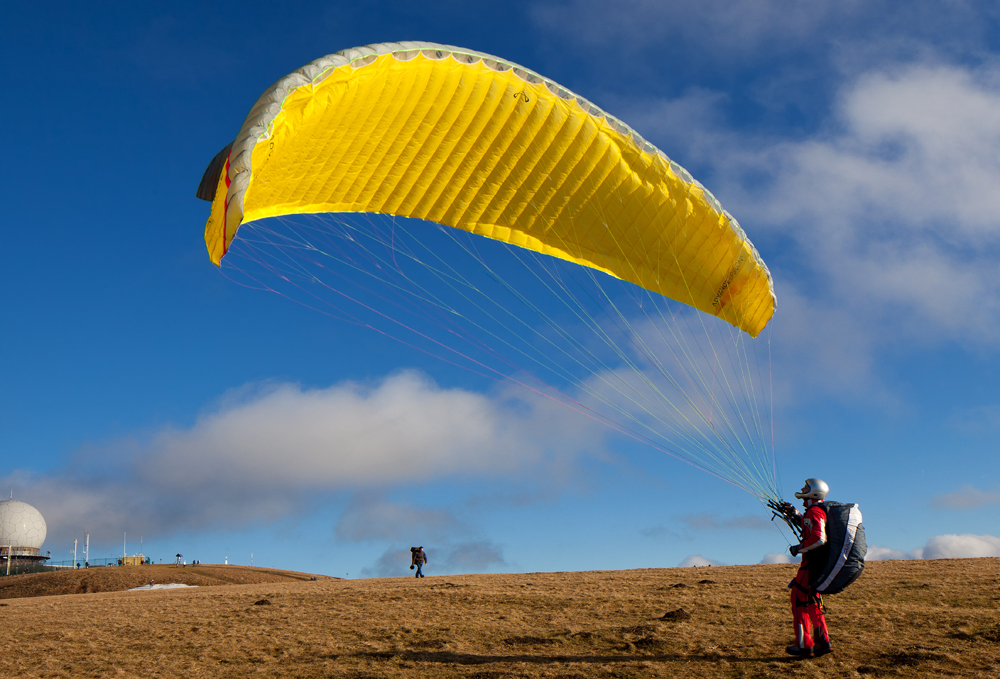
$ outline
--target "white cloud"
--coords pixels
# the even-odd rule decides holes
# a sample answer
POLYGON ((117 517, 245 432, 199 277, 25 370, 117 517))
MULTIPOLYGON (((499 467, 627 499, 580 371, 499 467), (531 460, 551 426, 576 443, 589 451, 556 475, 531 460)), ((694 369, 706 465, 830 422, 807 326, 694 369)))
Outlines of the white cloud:
MULTIPOLYGON (((148 436, 86 447, 63 470, 48 474, 13 473, 4 480, 39 508, 53 527, 52 540, 85 528, 92 533, 119 533, 126 528, 168 532, 182 527, 275 522, 313 505, 317 496, 339 490, 365 491, 456 477, 473 478, 521 477, 545 469, 545 477, 554 483, 572 471, 571 458, 597 449, 601 438, 585 421, 562 427, 563 418, 577 417, 569 410, 521 392, 514 396, 441 388, 417 373, 402 373, 371 385, 344 383, 325 389, 305 389, 287 383, 236 391, 187 428, 167 427, 148 436)), ((343 539, 400 539, 420 529, 442 534, 461 525, 449 511, 396 505, 372 496, 357 497, 336 526, 343 539)))
POLYGON ((721 562, 709 559, 706 558, 699 554, 689 555, 678 564, 678 567, 695 567, 718 566, 726 565, 721 562))
POLYGON ((981 507, 1000 503, 1000 487, 995 488, 991 491, 984 491, 976 488, 970 484, 964 484, 958 491, 941 495, 932 499, 932 505, 939 508, 962 510, 975 509, 981 507))
POLYGON ((917 559, 922 558, 922 547, 908 552, 901 550, 875 545, 869 545, 865 561, 896 560, 917 559))
POLYGON ((965 535, 943 535, 930 538, 922 551, 922 558, 926 559, 1000 557, 1000 537, 989 535, 965 535))
POLYGON ((506 410, 500 402, 485 395, 459 389, 441 389, 417 373, 401 373, 373 386, 347 383, 326 389, 304 390, 294 385, 282 384, 203 417, 190 430, 165 430, 154 437, 144 472, 162 485, 185 486, 222 483, 235 477, 246 483, 323 488, 420 482, 453 474, 488 474, 508 472, 540 458, 544 446, 523 435, 524 418, 506 410))
POLYGON ((822 139, 774 145, 756 161, 773 172, 774 184, 753 202, 757 220, 780 230, 797 241, 808 265, 823 276, 823 287, 806 295, 811 298, 832 296, 837 305, 870 321, 887 313, 894 324, 902 323, 909 333, 964 338, 970 334, 988 342, 1000 335, 1000 288, 995 281, 992 250, 1000 241, 1000 226, 994 218, 1000 208, 1000 196, 992 189, 1000 179, 1000 96, 992 71, 975 73, 958 67, 912 65, 866 75, 842 92, 837 131, 822 139))
POLYGON ((783 257, 771 262, 778 294, 778 312, 772 327, 777 375, 794 375, 795 384, 776 384, 776 398, 786 397, 793 402, 803 393, 843 392, 891 403, 893 399, 876 381, 878 353, 902 345, 919 347, 949 341, 992 348, 1000 337, 1000 280, 995 275, 995 253, 1000 245, 1000 193, 993 188, 1000 184, 1000 70, 922 62, 878 67, 843 82, 827 122, 809 138, 796 140, 748 135, 726 127, 724 111, 731 104, 726 96, 695 90, 676 100, 622 100, 614 111, 660 147, 706 169, 702 178, 730 211, 737 215, 752 238, 783 257))
POLYGON ((776 188, 761 205, 773 221, 782 222, 803 217, 821 218, 817 225, 828 238, 840 237, 847 244, 859 240, 907 238, 927 231, 939 234, 946 243, 981 243, 983 238, 995 239, 998 230, 993 215, 999 201, 990 187, 1000 168, 996 152, 1000 138, 1000 115, 994 110, 1000 97, 992 71, 975 73, 965 68, 916 64, 865 74, 842 91, 834 130, 823 138, 772 146, 764 158, 776 176, 776 188))
POLYGON ((1000 556, 1000 537, 989 535, 973 535, 969 534, 957 535, 952 534, 931 537, 924 547, 906 551, 873 545, 869 546, 868 554, 865 560, 933 559, 995 557, 1000 556))
POLYGON ((812 34, 830 14, 850 12, 852 7, 861 4, 854 0, 836 3, 829 0, 816 0, 807 4, 790 0, 704 0, 695 4, 676 0, 625 0, 613 5, 594 0, 560 1, 537 2, 531 10, 531 16, 535 24, 549 32, 563 32, 587 44, 614 43, 620 50, 629 51, 640 49, 648 44, 681 38, 709 44, 713 49, 727 52, 747 50, 778 40, 784 45, 797 42, 812 34))
POLYGON ((869 68, 872 63, 934 51, 954 55, 978 55, 990 49, 990 30, 997 20, 997 9, 988 3, 959 0, 911 0, 903 4, 889 0, 816 0, 804 3, 793 0, 703 0, 694 4, 683 0, 623 0, 613 5, 596 0, 537 0, 528 8, 531 21, 549 40, 562 35, 561 50, 601 49, 612 55, 607 60, 612 67, 636 69, 646 65, 683 64, 686 71, 697 71, 722 60, 758 72, 765 88, 791 71, 825 75, 823 68, 869 68))
POLYGON ((789 554, 785 553, 766 553, 759 563, 762 564, 779 564, 794 563, 798 561, 789 554))

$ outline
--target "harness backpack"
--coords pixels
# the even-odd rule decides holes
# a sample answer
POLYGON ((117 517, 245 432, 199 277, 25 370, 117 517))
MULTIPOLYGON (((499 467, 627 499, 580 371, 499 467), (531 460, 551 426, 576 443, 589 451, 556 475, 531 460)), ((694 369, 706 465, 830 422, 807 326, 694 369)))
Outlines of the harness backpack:
POLYGON ((861 513, 857 504, 845 504, 833 502, 822 502, 815 505, 821 508, 826 514, 826 530, 829 549, 826 564, 815 575, 810 577, 810 586, 813 591, 822 594, 835 594, 842 591, 860 577, 865 565, 867 546, 861 513))

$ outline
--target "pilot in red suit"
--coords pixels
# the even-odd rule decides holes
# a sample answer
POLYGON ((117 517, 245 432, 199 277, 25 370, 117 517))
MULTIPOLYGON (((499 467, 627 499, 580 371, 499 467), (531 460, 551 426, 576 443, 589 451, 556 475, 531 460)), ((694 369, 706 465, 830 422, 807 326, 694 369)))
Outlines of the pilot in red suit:
POLYGON ((826 529, 827 516, 823 502, 829 491, 828 485, 820 479, 807 479, 801 491, 795 493, 795 497, 804 501, 805 513, 799 516, 802 530, 800 544, 791 546, 789 550, 793 556, 802 555, 802 560, 799 570, 789 586, 791 590, 791 603, 796 642, 785 650, 790 654, 802 657, 820 656, 832 652, 825 619, 818 594, 810 589, 810 582, 815 580, 826 565, 829 554, 826 529))

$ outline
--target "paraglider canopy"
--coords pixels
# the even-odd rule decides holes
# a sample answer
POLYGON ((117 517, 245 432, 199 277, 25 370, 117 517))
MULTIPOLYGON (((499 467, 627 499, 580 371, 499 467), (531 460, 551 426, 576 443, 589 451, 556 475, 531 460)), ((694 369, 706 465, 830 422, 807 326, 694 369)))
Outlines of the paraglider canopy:
POLYGON ((256 102, 234 143, 214 157, 198 190, 199 197, 215 199, 204 235, 212 261, 219 265, 242 223, 287 214, 365 212, 419 218, 470 232, 596 269, 721 318, 756 338, 775 311, 771 273, 739 225, 689 173, 623 123, 559 85, 517 65, 479 52, 429 43, 403 42, 372 45, 325 56, 278 81, 256 102))
POLYGON ((540 398, 550 399, 762 497, 778 499, 763 374, 749 338, 761 333, 776 309, 770 272, 736 220, 687 171, 621 121, 549 79, 499 58, 462 48, 403 41, 349 49, 316 60, 273 84, 252 108, 235 140, 212 159, 197 194, 213 203, 204 235, 211 260, 243 284, 277 293, 341 320, 371 329, 481 376, 515 385, 540 398))

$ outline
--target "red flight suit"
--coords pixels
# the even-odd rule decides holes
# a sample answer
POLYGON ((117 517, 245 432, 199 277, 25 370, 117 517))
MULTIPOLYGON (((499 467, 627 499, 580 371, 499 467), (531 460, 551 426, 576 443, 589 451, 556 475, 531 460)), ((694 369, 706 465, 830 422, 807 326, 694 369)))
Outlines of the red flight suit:
POLYGON ((825 619, 818 596, 809 588, 810 572, 815 578, 826 565, 829 548, 827 543, 825 510, 819 506, 823 501, 810 501, 810 505, 801 517, 802 539, 798 550, 802 557, 801 565, 795 577, 789 586, 791 590, 791 605, 797 646, 812 649, 815 642, 830 643, 825 619))

